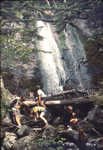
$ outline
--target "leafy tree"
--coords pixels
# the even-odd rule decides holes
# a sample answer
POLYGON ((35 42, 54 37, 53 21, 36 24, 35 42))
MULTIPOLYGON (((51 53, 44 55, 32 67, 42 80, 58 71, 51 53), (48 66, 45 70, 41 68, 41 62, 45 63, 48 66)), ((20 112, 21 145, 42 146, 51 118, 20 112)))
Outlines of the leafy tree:
POLYGON ((37 41, 41 39, 42 39, 42 37, 38 35, 38 28, 36 27, 37 15, 39 11, 39 7, 37 6, 35 6, 36 1, 5 1, 1 2, 1 15, 0 19, 1 23, 1 29, 0 42, 2 65, 7 67, 14 64, 16 60, 17 62, 21 61, 26 62, 31 58, 31 54, 32 52, 37 50, 36 45, 37 41))
POLYGON ((60 3, 57 2, 57 7, 54 7, 55 18, 54 21, 57 27, 57 32, 61 32, 65 27, 67 23, 72 25, 75 26, 74 20, 79 19, 90 19, 90 21, 96 23, 95 17, 96 15, 95 7, 99 6, 98 7, 98 9, 103 5, 103 1, 101 0, 85 0, 87 1, 81 0, 66 0, 68 1, 64 1, 60 3), (92 15, 92 16, 90 15, 91 13, 92 15))

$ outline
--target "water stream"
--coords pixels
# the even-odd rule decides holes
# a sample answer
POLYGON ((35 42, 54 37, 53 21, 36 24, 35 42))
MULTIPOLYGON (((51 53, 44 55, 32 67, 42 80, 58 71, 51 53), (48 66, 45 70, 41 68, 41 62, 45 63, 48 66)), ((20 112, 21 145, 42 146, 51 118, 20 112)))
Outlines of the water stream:
POLYGON ((67 25, 67 27, 65 31, 64 30, 65 38, 65 44, 66 42, 67 49, 64 53, 65 62, 68 61, 69 61, 69 65, 66 67, 68 68, 67 75, 69 72, 69 82, 71 82, 75 81, 74 84, 75 87, 82 89, 89 89, 91 85, 91 78, 89 73, 88 75, 88 65, 86 56, 83 44, 80 39, 79 34, 76 29, 69 25, 67 25))
POLYGON ((57 41, 53 30, 52 29, 52 25, 49 24, 42 21, 38 21, 37 24, 38 29, 39 27, 39 33, 43 38, 43 40, 39 41, 38 46, 39 51, 38 52, 40 62, 40 66, 42 77, 43 87, 44 91, 48 94, 55 94, 61 92, 63 89, 64 84, 65 86, 65 82, 69 80, 69 84, 72 84, 72 87, 74 84, 74 87, 83 89, 91 87, 90 86, 90 77, 88 73, 88 66, 86 62, 87 62, 85 51, 82 43, 77 32, 73 27, 69 26, 68 25, 65 31, 64 30, 65 40, 65 44, 67 48, 67 50, 61 52, 60 47, 57 41))
POLYGON ((65 71, 62 64, 60 52, 58 46, 56 42, 49 23, 45 23, 41 21, 38 21, 37 23, 37 27, 40 27, 39 32, 39 33, 43 38, 44 39, 40 41, 39 44, 38 48, 40 48, 39 54, 39 58, 41 63, 41 70, 43 83, 44 87, 43 87, 45 92, 49 94, 55 94, 62 91, 62 89, 61 80, 65 80, 65 71))

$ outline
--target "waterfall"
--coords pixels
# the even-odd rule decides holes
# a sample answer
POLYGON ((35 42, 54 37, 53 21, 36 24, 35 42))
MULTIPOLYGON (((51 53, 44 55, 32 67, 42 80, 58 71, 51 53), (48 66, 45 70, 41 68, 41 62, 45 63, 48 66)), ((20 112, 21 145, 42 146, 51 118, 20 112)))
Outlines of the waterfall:
POLYGON ((39 53, 40 67, 42 76, 43 86, 44 91, 48 94, 54 94, 58 93, 62 91, 62 86, 61 82, 64 81, 65 81, 65 71, 62 64, 61 56, 60 51, 56 42, 55 39, 54 35, 52 31, 51 25, 49 23, 45 23, 42 21, 37 21, 37 26, 39 29, 39 36, 40 34, 43 38, 43 40, 39 41, 38 45, 38 49, 40 49, 39 53))
POLYGON ((62 88, 68 80, 68 85, 72 85, 73 88, 78 88, 85 89, 90 87, 90 80, 91 82, 90 76, 88 73, 88 67, 87 60, 83 44, 80 39, 79 35, 76 29, 69 25, 66 27, 66 31, 64 31, 65 39, 66 50, 61 50, 59 43, 60 43, 60 39, 58 43, 58 37, 57 40, 51 24, 41 21, 37 21, 37 26, 39 29, 39 35, 43 37, 43 39, 39 41, 38 45, 38 49, 39 49, 38 53, 40 64, 40 68, 42 76, 43 88, 45 92, 49 95, 50 94, 55 94, 60 92, 64 89, 62 88))
POLYGON ((69 78, 69 82, 72 81, 76 81, 75 84, 75 88, 86 89, 90 88, 91 79, 89 74, 88 73, 88 67, 87 60, 83 44, 80 39, 79 34, 76 29, 69 25, 67 25, 66 30, 65 32, 64 30, 65 37, 65 41, 67 48, 66 52, 63 54, 67 57, 65 57, 65 61, 69 61, 68 69, 67 73, 69 77, 67 78, 69 78))

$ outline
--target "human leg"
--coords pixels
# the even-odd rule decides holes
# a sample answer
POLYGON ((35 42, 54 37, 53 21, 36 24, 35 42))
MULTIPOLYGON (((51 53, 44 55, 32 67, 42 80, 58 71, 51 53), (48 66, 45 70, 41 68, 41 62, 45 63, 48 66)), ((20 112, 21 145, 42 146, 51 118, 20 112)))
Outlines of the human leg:
POLYGON ((21 123, 20 118, 21 120, 20 116, 21 115, 15 115, 16 122, 18 126, 21 126, 21 123))
POLYGON ((40 117, 42 119, 46 126, 48 126, 48 122, 44 116, 45 114, 45 112, 41 112, 40 117))
POLYGON ((39 116, 38 112, 35 112, 34 115, 34 120, 36 120, 40 117, 39 116))

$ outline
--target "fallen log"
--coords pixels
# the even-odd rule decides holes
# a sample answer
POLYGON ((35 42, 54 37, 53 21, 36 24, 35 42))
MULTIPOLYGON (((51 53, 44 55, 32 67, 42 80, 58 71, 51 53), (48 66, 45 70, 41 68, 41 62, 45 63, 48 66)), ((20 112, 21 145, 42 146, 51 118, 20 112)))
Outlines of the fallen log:
MULTIPOLYGON (((62 100, 58 99, 54 100, 56 99, 50 99, 45 101, 45 104, 48 105, 59 105, 72 104, 86 103, 91 103, 92 102, 93 104, 93 100, 92 100, 87 97, 80 97, 78 98, 64 99, 62 100)), ((31 106, 36 104, 36 102, 34 101, 24 101, 23 104, 25 104, 27 106, 31 106)))
POLYGON ((70 100, 67 99, 63 100, 57 100, 53 101, 55 100, 47 101, 44 103, 47 105, 59 105, 72 104, 86 103, 93 103, 93 101, 87 98, 86 98, 80 97, 82 98, 73 98, 70 100))
MULTIPOLYGON (((59 100, 57 99, 62 100, 64 100, 66 95, 71 95, 71 99, 73 94, 74 95, 76 95, 74 96, 78 98, 78 95, 80 98, 79 94, 88 94, 84 91, 78 91, 74 89, 71 90, 63 91, 61 93, 53 95, 47 95, 46 97, 42 97, 42 100, 48 101, 55 100, 59 100)), ((28 106, 31 105, 35 105, 36 103, 36 102, 27 98, 26 97, 26 101, 23 102, 24 104, 28 106)), ((88 95, 82 97, 84 97, 84 98, 88 97, 88 95)), ((36 100, 36 99, 35 98, 35 100, 36 100)))
MULTIPOLYGON (((74 89, 71 90, 63 91, 62 92, 58 94, 52 95, 46 97, 42 97, 42 99, 49 100, 53 99, 54 100, 58 98, 56 97, 62 96, 61 99, 65 98, 66 95, 72 95, 70 96, 75 95, 77 98, 78 96, 81 97, 79 96, 83 94, 86 95, 87 98, 88 94, 86 91, 81 91, 74 89)), ((85 96, 84 95, 84 97, 85 97, 85 96)))

